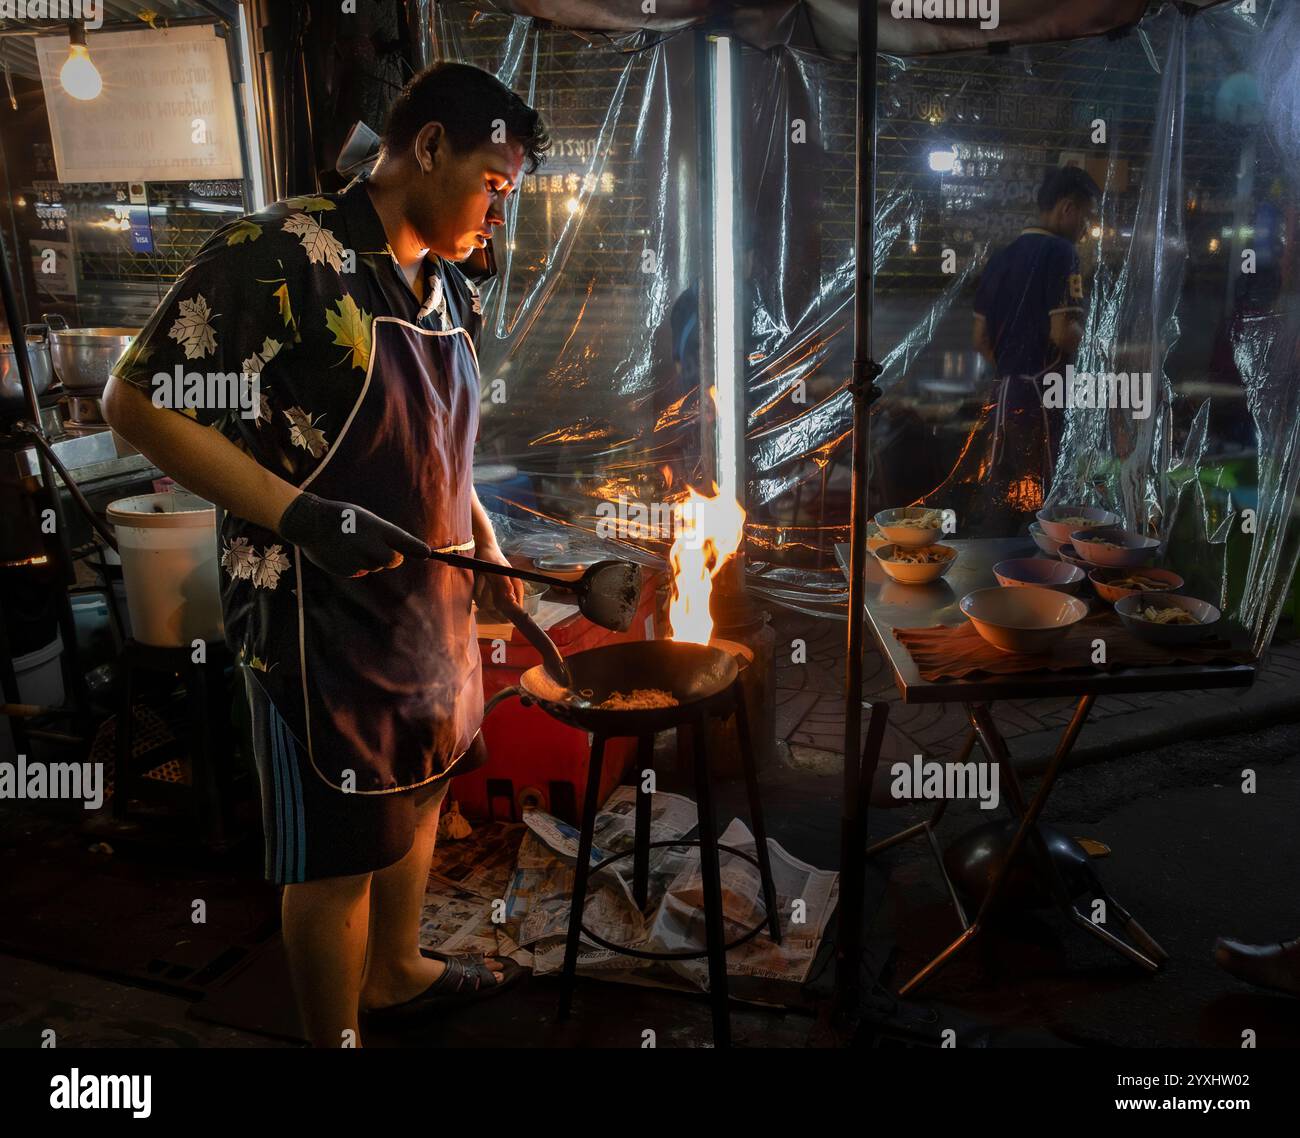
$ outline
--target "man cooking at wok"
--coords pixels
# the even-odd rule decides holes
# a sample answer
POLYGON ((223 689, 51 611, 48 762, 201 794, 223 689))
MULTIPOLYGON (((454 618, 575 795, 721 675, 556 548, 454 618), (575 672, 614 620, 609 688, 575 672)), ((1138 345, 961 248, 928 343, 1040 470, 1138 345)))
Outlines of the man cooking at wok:
MULTIPOLYGON (((506 564, 470 478, 480 395, 475 344, 481 321, 477 290, 454 264, 487 243, 524 171, 535 170, 550 142, 538 114, 486 72, 461 64, 437 64, 413 78, 393 103, 376 165, 339 193, 289 199, 219 230, 186 269, 115 371, 104 401, 109 423, 177 482, 223 507, 222 574, 226 635, 246 674, 263 803, 267 878, 283 885, 283 935, 304 1026, 314 1046, 345 1046, 358 1040, 358 1023, 394 1023, 499 991, 518 971, 507 962, 425 956, 417 943, 422 900, 441 804, 450 779, 473 763, 483 700, 470 571, 427 559, 428 550, 456 551, 506 564), (246 374, 242 407, 169 406, 166 382, 179 367, 185 372, 246 374)), ((507 612, 523 598, 520 582, 485 576, 495 606, 507 612)))

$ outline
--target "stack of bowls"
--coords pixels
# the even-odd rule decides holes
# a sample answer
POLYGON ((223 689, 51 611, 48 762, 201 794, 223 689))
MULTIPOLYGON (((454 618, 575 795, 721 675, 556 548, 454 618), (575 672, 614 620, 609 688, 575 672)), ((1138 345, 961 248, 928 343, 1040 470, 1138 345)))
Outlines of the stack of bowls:
POLYGON ((1134 569, 1147 565, 1160 552, 1161 544, 1160 540, 1115 526, 1109 526, 1076 531, 1070 535, 1070 542, 1078 556, 1094 568, 1134 569))
POLYGON ((1058 547, 1070 544, 1071 536, 1082 529, 1090 529, 1107 525, 1118 525, 1121 520, 1118 515, 1097 506, 1049 506, 1036 514, 1037 533, 1033 524, 1029 526, 1031 534, 1044 552, 1056 557, 1056 551, 1048 549, 1042 541, 1054 542, 1058 547))
POLYGON ((937 542, 943 532, 941 527, 943 511, 913 506, 880 511, 873 519, 883 540, 873 551, 884 572, 893 580, 901 584, 914 585, 930 584, 945 575, 957 559, 957 549, 937 542), (923 562, 899 560, 900 552, 926 549, 934 559, 923 562))

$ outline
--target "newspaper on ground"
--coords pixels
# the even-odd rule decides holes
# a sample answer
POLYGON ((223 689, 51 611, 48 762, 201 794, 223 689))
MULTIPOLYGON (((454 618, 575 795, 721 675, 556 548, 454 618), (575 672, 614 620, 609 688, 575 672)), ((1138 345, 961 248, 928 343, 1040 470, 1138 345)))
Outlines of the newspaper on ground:
POLYGON ((511 956, 519 947, 501 935, 507 894, 519 845, 526 828, 521 823, 495 822, 476 826, 470 838, 459 841, 440 841, 435 850, 426 887, 420 930, 420 946, 451 954, 479 953, 511 956))
MULTIPOLYGON (((441 951, 497 953, 543 974, 562 970, 579 837, 578 829, 542 811, 531 810, 522 824, 498 822, 477 827, 469 839, 439 844, 431 867, 421 928, 421 945, 441 951)), ((632 894, 636 788, 620 785, 597 814, 591 857, 593 867, 618 852, 630 854, 591 874, 583 920, 585 929, 612 943, 645 951, 691 953, 704 949, 703 888, 698 847, 678 844, 650 849, 647 905, 642 912, 632 894)), ((730 943, 761 922, 763 931, 727 953, 728 976, 753 980, 752 992, 764 982, 805 983, 838 899, 839 875, 804 863, 768 839, 781 941, 778 946, 768 936, 766 907, 757 865, 724 850, 720 855, 725 935, 730 943)), ((642 960, 601 947, 584 934, 579 945, 578 972, 624 982, 690 990, 708 990, 706 959, 642 960)), ((651 842, 675 843, 692 835, 698 822, 695 803, 679 795, 658 791, 651 798, 651 842)), ((719 839, 720 844, 756 857, 755 839, 741 820, 733 819, 719 839)))

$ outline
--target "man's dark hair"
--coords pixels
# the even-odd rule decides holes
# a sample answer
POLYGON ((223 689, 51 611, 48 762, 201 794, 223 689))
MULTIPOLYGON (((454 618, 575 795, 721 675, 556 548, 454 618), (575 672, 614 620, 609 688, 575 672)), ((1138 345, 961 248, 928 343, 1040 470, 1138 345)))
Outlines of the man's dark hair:
POLYGON ((539 114, 488 72, 467 64, 440 61, 417 74, 404 86, 390 109, 383 135, 384 147, 395 152, 409 146, 426 123, 437 121, 443 125, 455 150, 472 150, 490 141, 497 119, 503 122, 507 137, 524 149, 526 173, 535 171, 552 143, 539 114))
POLYGON ((1080 167, 1068 166, 1049 170, 1037 195, 1037 204, 1040 212, 1048 213, 1062 198, 1071 198, 1082 205, 1100 201, 1102 190, 1090 175, 1080 167))

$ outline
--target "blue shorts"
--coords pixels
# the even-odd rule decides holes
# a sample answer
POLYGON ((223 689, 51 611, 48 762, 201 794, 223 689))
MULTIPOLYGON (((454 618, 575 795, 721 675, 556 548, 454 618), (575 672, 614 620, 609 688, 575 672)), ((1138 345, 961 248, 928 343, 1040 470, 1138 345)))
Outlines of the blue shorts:
POLYGON ((453 777, 478 767, 487 760, 481 732, 450 772, 416 788, 384 794, 346 794, 335 789, 317 775, 301 742, 296 738, 250 669, 246 669, 254 757, 260 785, 265 846, 264 877, 282 885, 334 877, 357 875, 384 868, 400 860, 413 846, 418 807, 435 798, 440 804, 453 777))

